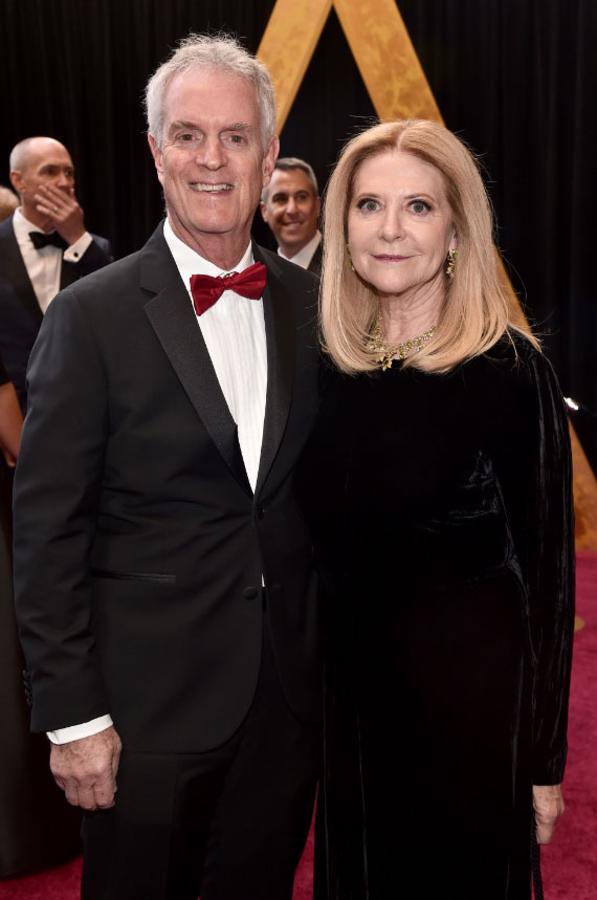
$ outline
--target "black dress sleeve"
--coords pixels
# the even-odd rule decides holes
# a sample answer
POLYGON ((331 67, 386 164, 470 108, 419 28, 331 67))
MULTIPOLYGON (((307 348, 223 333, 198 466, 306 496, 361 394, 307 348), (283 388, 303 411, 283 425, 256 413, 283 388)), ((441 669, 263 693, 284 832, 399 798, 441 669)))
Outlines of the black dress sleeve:
POLYGON ((561 390, 549 360, 525 342, 519 349, 519 358, 502 369, 502 390, 499 396, 501 414, 495 418, 493 440, 497 467, 517 561, 526 590, 532 651, 534 657, 532 778, 535 785, 559 784, 563 778, 567 748, 566 737, 574 623, 575 550, 571 455, 568 421, 561 390))
POLYGON ((574 623, 575 558, 571 452, 568 421, 561 391, 551 366, 544 356, 534 353, 529 361, 536 402, 535 452, 532 473, 527 575, 532 640, 536 656, 536 670, 534 700, 534 729, 533 780, 535 784, 558 784, 563 778, 567 748, 566 737, 574 623))

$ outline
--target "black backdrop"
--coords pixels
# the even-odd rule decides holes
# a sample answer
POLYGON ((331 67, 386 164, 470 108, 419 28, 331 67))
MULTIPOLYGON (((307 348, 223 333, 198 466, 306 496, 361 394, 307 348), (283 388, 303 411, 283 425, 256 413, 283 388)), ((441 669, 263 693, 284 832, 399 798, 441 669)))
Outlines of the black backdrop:
MULTIPOLYGON (((447 125, 461 135, 481 156, 499 224, 498 239, 516 288, 545 343, 566 392, 597 414, 597 298, 593 273, 597 264, 597 52, 597 3, 593 0, 399 0, 400 9, 447 125)), ((111 238, 118 256, 140 247, 161 216, 162 202, 146 146, 140 98, 146 78, 177 40, 190 30, 223 29, 238 33, 253 52, 257 49, 275 0, 224 2, 209 0, 2 0, 0 7, 2 111, 0 158, 6 160, 13 143, 31 134, 53 134, 69 147, 78 169, 78 191, 90 228, 111 238)), ((344 138, 374 117, 374 111, 336 17, 332 11, 282 136, 282 153, 303 156, 312 162, 323 184, 344 138)), ((594 467, 597 471, 597 419, 583 411, 574 420, 594 467)), ((268 232, 256 221, 257 238, 268 242, 268 232)))

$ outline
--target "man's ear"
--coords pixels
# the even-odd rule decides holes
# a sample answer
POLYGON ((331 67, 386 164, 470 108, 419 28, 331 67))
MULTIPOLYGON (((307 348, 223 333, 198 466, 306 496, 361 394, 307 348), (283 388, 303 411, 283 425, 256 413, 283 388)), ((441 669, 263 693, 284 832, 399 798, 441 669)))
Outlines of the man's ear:
POLYGON ((279 140, 277 136, 274 136, 271 140, 268 148, 263 158, 262 167, 262 188, 265 188, 269 184, 279 152, 279 140))
POLYGON ((163 174, 163 155, 158 145, 156 140, 152 134, 148 134, 148 141, 150 149, 155 165, 159 180, 162 182, 163 174))
POLYGON ((24 180, 20 170, 14 170, 9 173, 9 179, 14 189, 19 195, 22 193, 24 186, 24 180))
POLYGON ((268 221, 268 217, 267 204, 262 201, 260 203, 260 211, 264 222, 269 224, 268 221))

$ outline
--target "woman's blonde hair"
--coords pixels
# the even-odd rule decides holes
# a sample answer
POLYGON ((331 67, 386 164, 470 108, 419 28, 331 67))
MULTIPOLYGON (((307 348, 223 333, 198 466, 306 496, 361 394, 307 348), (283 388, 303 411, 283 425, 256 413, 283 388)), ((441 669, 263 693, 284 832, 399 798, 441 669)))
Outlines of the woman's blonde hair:
POLYGON ((515 331, 523 334, 538 348, 538 342, 525 322, 513 321, 508 293, 500 281, 493 237, 492 211, 477 165, 471 153, 457 137, 442 126, 428 120, 405 120, 376 125, 349 141, 342 151, 326 191, 324 209, 324 254, 320 300, 321 331, 324 347, 341 370, 350 373, 370 371, 379 367, 374 354, 367 346, 370 333, 378 314, 379 304, 377 293, 352 270, 347 244, 347 220, 357 171, 363 160, 391 151, 407 152, 434 166, 442 174, 457 238, 458 252, 453 278, 446 278, 446 297, 435 334, 423 349, 406 360, 404 364, 429 372, 447 372, 458 364, 491 348, 506 332, 515 331))

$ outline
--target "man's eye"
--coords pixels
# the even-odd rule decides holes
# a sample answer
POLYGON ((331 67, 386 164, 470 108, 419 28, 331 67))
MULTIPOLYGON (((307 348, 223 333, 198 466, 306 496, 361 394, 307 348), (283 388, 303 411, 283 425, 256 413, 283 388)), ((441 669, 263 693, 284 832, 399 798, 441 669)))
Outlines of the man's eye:
POLYGON ((230 144, 237 145, 241 145, 246 143, 246 139, 245 135, 241 134, 230 134, 227 138, 230 144))
POLYGON ((189 143, 198 140, 198 135, 193 132, 183 132, 176 135, 176 140, 181 143, 189 143))
POLYGON ((375 212, 379 207, 379 203, 376 199, 366 197, 358 201, 357 206, 358 209, 365 212, 375 212))

